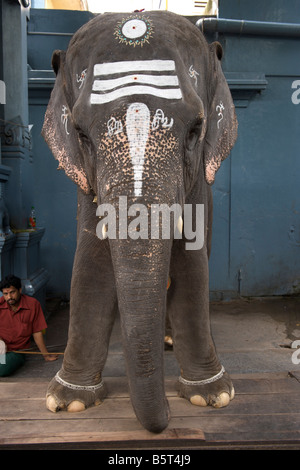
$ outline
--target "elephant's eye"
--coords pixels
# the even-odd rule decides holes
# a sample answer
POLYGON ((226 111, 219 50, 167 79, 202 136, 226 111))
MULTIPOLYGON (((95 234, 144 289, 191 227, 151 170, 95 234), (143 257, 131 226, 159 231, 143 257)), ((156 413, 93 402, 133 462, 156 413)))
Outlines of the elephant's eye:
POLYGON ((90 139, 88 137, 81 129, 77 128, 78 136, 82 147, 84 151, 88 153, 91 157, 92 154, 92 151, 90 139))
POLYGON ((189 151, 190 151, 194 150, 200 137, 202 137, 204 119, 202 118, 197 118, 190 126, 188 129, 186 137, 186 146, 189 151))

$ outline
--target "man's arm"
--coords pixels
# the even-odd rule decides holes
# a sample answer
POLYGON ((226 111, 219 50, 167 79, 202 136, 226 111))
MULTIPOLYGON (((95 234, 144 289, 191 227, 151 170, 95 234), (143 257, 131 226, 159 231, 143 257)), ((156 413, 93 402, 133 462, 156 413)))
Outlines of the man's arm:
POLYGON ((40 351, 43 355, 45 360, 48 361, 55 361, 58 357, 58 355, 49 355, 45 344, 43 335, 42 331, 38 331, 40 332, 33 333, 33 337, 36 344, 40 351))

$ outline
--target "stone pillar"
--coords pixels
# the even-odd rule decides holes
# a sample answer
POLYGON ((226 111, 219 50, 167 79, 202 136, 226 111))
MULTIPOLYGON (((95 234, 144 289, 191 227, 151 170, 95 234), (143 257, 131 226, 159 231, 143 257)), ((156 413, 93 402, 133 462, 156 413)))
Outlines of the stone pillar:
POLYGON ((12 273, 14 268, 14 254, 13 250, 16 239, 16 235, 11 231, 10 226, 9 215, 5 201, 5 186, 9 178, 11 172, 10 168, 1 164, 1 148, 0 150, 0 279, 12 273))
POLYGON ((14 0, 2 0, 0 4, 0 22, 2 46, 0 53, 0 81, 4 84, 5 94, 5 99, 0 100, 0 125, 1 150, 0 167, 0 272, 1 278, 8 274, 13 274, 21 278, 23 293, 37 297, 45 310, 46 286, 48 279, 48 273, 40 264, 40 243, 44 234, 45 228, 38 228, 34 230, 28 228, 28 223, 31 206, 34 205, 33 196, 34 175, 32 170, 34 165, 28 116, 29 112, 28 103, 27 42, 27 23, 30 13, 29 2, 14 0), (1 230, 2 222, 7 207, 10 221, 8 230, 1 230), (2 190, 5 183, 5 191, 2 190))
POLYGON ((11 227, 18 229, 26 229, 29 212, 33 202, 31 198, 33 181, 33 166, 31 144, 31 138, 28 125, 28 96, 27 73, 27 20, 31 9, 23 7, 17 0, 2 0, 0 8, 0 22, 2 41, 2 48, 0 58, 0 68, 1 74, 0 79, 5 83, 6 99, 5 105, 1 105, 0 133, 2 148, 2 163, 12 169, 11 175, 7 184, 6 193, 7 198, 6 202, 10 215, 11 227))

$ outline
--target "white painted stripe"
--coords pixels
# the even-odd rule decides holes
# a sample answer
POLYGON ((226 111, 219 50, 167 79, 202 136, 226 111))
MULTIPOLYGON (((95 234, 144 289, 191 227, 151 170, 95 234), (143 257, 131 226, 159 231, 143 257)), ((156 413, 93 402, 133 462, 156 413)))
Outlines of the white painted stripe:
POLYGON ((134 171, 134 190, 135 196, 142 196, 142 187, 143 173, 145 150, 147 141, 149 136, 150 122, 150 112, 148 107, 142 103, 133 103, 128 108, 126 116, 126 127, 130 150, 130 154, 134 171))
POLYGON ((145 71, 175 71, 175 62, 172 60, 147 60, 143 61, 125 61, 97 64, 94 65, 94 76, 105 75, 113 74, 118 73, 145 71))
POLYGON ((114 79, 108 80, 95 80, 93 84, 93 91, 104 91, 111 90, 120 86, 128 84, 132 84, 141 83, 150 85, 161 86, 179 86, 178 77, 175 75, 149 75, 134 74, 114 79))
POLYGON ((91 93, 91 104, 102 104, 110 102, 115 100, 121 97, 135 95, 150 95, 155 96, 166 99, 181 99, 182 97, 181 90, 178 88, 172 88, 168 89, 156 88, 148 86, 137 86, 126 87, 118 89, 109 93, 103 94, 99 94, 91 93))

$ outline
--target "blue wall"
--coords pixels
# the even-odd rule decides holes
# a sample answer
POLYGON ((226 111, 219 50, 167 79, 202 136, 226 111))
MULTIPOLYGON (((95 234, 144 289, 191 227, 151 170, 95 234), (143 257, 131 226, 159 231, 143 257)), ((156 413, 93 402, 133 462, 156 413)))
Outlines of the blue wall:
MULTIPOLYGON (((300 106, 293 104, 291 97, 293 93, 292 84, 300 76, 300 60, 299 37, 219 33, 218 38, 224 48, 223 70, 229 74, 235 73, 240 83, 245 78, 249 83, 254 73, 252 86, 258 88, 256 93, 248 89, 249 101, 240 99, 247 98, 247 90, 251 85, 240 84, 240 90, 233 89, 239 124, 239 136, 230 158, 219 172, 214 190, 215 196, 214 246, 211 262, 211 288, 218 296, 223 291, 225 296, 232 291, 251 296, 282 294, 299 292, 300 250, 300 201, 299 186, 300 164, 299 154, 300 142, 299 126, 300 122, 300 106), (267 85, 259 90, 259 81, 255 76, 266 79, 267 85), (219 258, 219 252, 223 252, 223 263, 219 258)), ((220 2, 219 17, 250 20, 300 23, 300 1, 287 2, 275 0, 252 2, 227 0, 220 2)))
MULTIPOLYGON (((239 124, 239 137, 230 157, 225 161, 219 171, 213 188, 214 196, 214 228, 212 254, 210 262, 211 280, 211 298, 218 299, 233 297, 238 295, 253 296, 299 293, 300 246, 299 143, 300 105, 292 103, 293 83, 300 78, 300 61, 299 36, 255 34, 212 32, 205 23, 203 27, 209 41, 218 40, 222 43, 225 53, 223 67, 235 101, 239 124)), ((72 264, 76 241, 76 186, 61 172, 56 170, 57 164, 40 135, 44 114, 54 79, 50 69, 52 50, 57 49, 66 49, 71 36, 62 34, 73 33, 92 16, 86 12, 55 11, 32 9, 28 30, 28 63, 33 70, 29 71, 30 122, 34 123, 33 134, 33 146, 35 181, 34 200, 38 216, 38 224, 46 228, 42 244, 42 261, 51 276, 48 286, 49 295, 69 295, 72 264), (55 32, 59 34, 35 34, 42 32, 55 32)), ((218 17, 228 19, 242 19, 256 21, 300 23, 300 0, 291 0, 287 3, 282 0, 254 1, 222 0, 218 17)))
POLYGON ((54 82, 54 75, 51 69, 51 62, 52 52, 56 49, 66 49, 72 34, 93 16, 87 12, 31 9, 30 21, 28 25, 28 64, 31 69, 28 73, 29 91, 29 121, 34 124, 32 131, 34 171, 34 195, 33 199, 37 214, 37 225, 46 228, 41 245, 41 265, 46 268, 50 276, 47 288, 49 296, 58 296, 69 297, 70 284, 73 261, 76 245, 76 228, 77 190, 75 185, 65 176, 64 172, 57 170, 58 163, 53 157, 41 135, 41 130, 47 105, 54 82))

